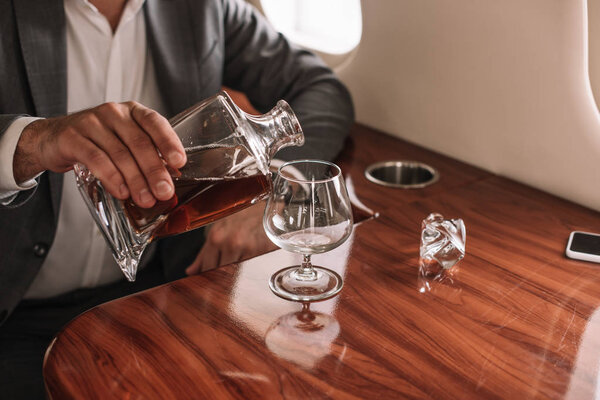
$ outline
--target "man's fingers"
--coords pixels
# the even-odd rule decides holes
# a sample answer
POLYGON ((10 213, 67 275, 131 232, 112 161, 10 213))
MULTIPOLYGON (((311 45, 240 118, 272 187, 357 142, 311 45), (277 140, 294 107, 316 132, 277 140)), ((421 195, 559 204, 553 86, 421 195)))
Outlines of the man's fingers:
MULTIPOLYGON (((146 180, 133 155, 128 148, 111 130, 105 134, 98 134, 100 128, 90 131, 84 133, 86 137, 105 152, 122 175, 129 190, 131 196, 135 203, 143 207, 150 207, 155 203, 155 199, 151 192, 146 180)), ((93 117, 89 118, 93 121, 93 117)))
POLYGON ((205 244, 198 254, 195 261, 185 271, 187 275, 192 275, 215 268, 220 265, 220 261, 221 253, 219 249, 213 246, 205 244))
POLYGON ((200 272, 201 272, 216 268, 220 265, 220 261, 222 254, 219 248, 212 246, 206 246, 205 244, 204 255, 202 260, 202 264, 200 268, 200 272))
POLYGON ((204 249, 201 249, 197 255, 194 261, 185 271, 185 273, 189 276, 197 274, 201 271, 203 253, 204 249))
POLYGON ((179 138, 167 120, 157 112, 146 107, 138 103, 133 102, 125 103, 131 107, 131 114, 137 123, 150 137, 168 164, 174 168, 180 168, 184 166, 186 162, 186 156, 184 148, 179 138))
POLYGON ((124 200, 129 197, 130 193, 123 177, 108 155, 91 141, 81 136, 77 136, 73 138, 74 143, 72 147, 73 151, 72 158, 78 162, 85 164, 92 174, 100 180, 107 191, 116 198, 124 200))
POLYGON ((242 247, 234 247, 229 249, 229 251, 223 251, 219 264, 214 267, 225 265, 237 262, 241 260, 243 249, 242 247))
MULTIPOLYGON (((137 204, 143 207, 149 207, 153 205, 156 199, 161 200, 168 200, 173 196, 174 190, 171 178, 163 162, 158 153, 154 143, 148 133, 141 129, 133 118, 129 103, 127 104, 106 103, 96 108, 95 115, 112 131, 115 138, 123 143, 135 160, 137 169, 128 164, 127 169, 121 171, 129 182, 134 182, 136 186, 130 187, 133 199, 137 204), (138 169, 142 173, 147 185, 141 182, 138 175, 138 169)), ((105 143, 110 142, 115 151, 119 151, 112 140, 99 136, 97 130, 90 132, 90 137, 105 143)), ((122 159, 126 159, 126 155, 121 154, 122 159)))
POLYGON ((264 254, 277 248, 264 234, 265 238, 259 238, 257 234, 252 241, 252 245, 245 247, 235 262, 239 262, 259 255, 264 254))
POLYGON ((116 127, 120 137, 133 155, 137 164, 142 172, 154 197, 160 200, 168 200, 174 195, 174 189, 172 180, 150 137, 133 121, 123 121, 120 125, 116 127))

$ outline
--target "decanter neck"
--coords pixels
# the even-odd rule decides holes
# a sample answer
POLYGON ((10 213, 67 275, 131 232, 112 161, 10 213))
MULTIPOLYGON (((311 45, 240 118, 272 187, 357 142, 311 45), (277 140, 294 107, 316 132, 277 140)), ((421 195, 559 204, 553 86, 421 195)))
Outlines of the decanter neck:
POLYGON ((304 144, 304 135, 296 116, 287 102, 280 100, 274 108, 267 113, 262 115, 246 115, 247 121, 251 127, 258 135, 262 139, 264 148, 269 162, 279 150, 285 147, 292 146, 300 146, 304 144))

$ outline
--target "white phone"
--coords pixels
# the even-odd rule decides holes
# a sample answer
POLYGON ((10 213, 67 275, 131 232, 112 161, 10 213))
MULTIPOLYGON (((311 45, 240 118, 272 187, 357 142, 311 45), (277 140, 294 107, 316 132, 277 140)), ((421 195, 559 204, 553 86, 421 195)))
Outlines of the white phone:
POLYGON ((600 234, 577 231, 574 231, 570 234, 566 250, 566 255, 571 258, 581 260, 600 263, 600 234))

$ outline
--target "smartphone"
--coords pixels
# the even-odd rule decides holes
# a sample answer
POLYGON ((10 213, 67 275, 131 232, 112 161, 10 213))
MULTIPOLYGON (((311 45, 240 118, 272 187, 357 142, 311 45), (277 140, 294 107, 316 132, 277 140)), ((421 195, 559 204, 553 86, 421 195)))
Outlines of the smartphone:
POLYGON ((587 261, 600 263, 600 234, 577 231, 575 231, 570 234, 566 250, 566 255, 570 258, 587 261))

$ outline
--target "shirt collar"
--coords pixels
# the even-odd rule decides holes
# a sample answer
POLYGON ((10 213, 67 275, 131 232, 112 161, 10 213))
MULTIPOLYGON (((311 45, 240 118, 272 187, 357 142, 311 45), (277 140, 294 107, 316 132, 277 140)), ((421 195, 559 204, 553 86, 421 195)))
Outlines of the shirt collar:
MULTIPOLYGON (((119 24, 120 25, 127 22, 137 15, 140 10, 145 2, 145 0, 127 0, 119 24)), ((96 14, 100 15, 99 10, 88 0, 65 0, 65 3, 70 3, 79 7, 84 8, 96 14)))

